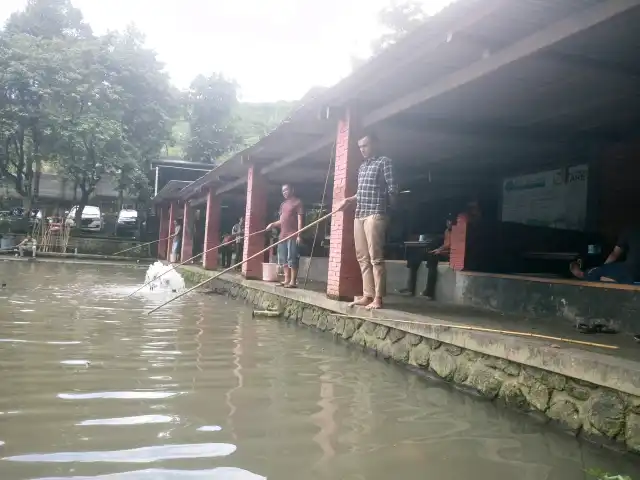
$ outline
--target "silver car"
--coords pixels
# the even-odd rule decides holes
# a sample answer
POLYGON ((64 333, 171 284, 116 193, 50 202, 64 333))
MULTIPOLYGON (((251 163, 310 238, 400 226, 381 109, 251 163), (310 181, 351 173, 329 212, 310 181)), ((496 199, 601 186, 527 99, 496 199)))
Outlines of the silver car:
MULTIPOLYGON (((96 206, 85 206, 82 213, 80 229, 88 231, 99 232, 103 229, 103 221, 100 208, 96 206)), ((78 207, 74 206, 68 213, 66 217, 66 224, 71 227, 75 227, 75 220, 76 212, 78 207)))

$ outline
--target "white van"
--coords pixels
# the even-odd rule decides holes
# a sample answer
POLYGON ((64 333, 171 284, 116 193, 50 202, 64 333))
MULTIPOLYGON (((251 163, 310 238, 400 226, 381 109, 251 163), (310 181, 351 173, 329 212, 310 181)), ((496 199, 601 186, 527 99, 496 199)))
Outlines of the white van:
MULTIPOLYGON (((103 221, 101 211, 99 207, 86 205, 83 209, 80 228, 87 231, 100 232, 103 228, 103 221)), ((74 206, 68 213, 66 217, 66 224, 71 227, 75 227, 75 217, 78 206, 74 206)))

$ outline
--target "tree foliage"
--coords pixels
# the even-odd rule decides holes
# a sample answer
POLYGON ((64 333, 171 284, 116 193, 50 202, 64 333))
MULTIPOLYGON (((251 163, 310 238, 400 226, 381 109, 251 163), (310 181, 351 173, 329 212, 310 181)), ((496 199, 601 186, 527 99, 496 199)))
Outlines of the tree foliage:
POLYGON ((54 166, 62 176, 74 182, 81 194, 78 211, 78 218, 99 183, 107 174, 116 179, 121 192, 133 193, 143 200, 150 196, 147 176, 152 159, 157 157, 170 138, 173 120, 177 113, 177 98, 161 65, 153 52, 144 47, 144 38, 133 28, 96 37, 83 21, 81 12, 73 7, 69 0, 30 0, 24 11, 13 14, 0 36, 0 137, 3 147, 0 151, 0 173, 14 184, 16 190, 29 204, 37 198, 39 175, 45 161, 54 166))
POLYGON ((81 11, 73 6, 70 0, 29 0, 24 10, 11 14, 4 31, 9 34, 20 33, 29 35, 36 38, 51 39, 63 37, 72 38, 87 38, 92 36, 91 28, 84 21, 81 11))
MULTIPOLYGON (((382 27, 383 31, 381 35, 371 42, 371 50, 374 56, 397 42, 424 22, 428 16, 424 9, 423 3, 415 0, 391 0, 390 4, 379 11, 377 16, 378 24, 382 27)), ((357 69, 367 61, 366 57, 352 56, 350 60, 352 69, 357 69)))
POLYGON ((375 54, 394 44, 410 32, 422 24, 427 17, 421 2, 412 0, 392 0, 390 4, 379 12, 378 17, 378 21, 385 30, 383 34, 372 43, 372 49, 375 54))
POLYGON ((189 160, 196 162, 214 163, 221 156, 235 149, 241 142, 233 122, 233 111, 238 105, 236 84, 226 79, 221 75, 215 74, 208 77, 200 75, 194 79, 184 97, 184 115, 189 125, 189 137, 186 148, 185 157, 189 160))

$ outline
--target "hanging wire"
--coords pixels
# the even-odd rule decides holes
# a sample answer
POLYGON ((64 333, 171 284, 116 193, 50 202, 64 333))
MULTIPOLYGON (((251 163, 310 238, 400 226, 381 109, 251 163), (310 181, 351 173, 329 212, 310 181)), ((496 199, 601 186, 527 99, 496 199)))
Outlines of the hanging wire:
MULTIPOLYGON (((333 141, 329 162, 321 203, 320 210, 320 214, 322 214, 324 210, 325 204, 325 200, 328 187, 328 183, 335 157, 336 145, 336 141, 333 141)), ((306 288, 313 258, 313 254, 315 250, 320 224, 318 223, 315 230, 313 242, 307 265, 303 287, 306 288)))

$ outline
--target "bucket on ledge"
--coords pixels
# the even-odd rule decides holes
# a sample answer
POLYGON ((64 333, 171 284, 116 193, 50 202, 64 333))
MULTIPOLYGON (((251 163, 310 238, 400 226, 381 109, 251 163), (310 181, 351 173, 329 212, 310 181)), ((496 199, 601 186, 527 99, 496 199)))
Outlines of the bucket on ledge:
POLYGON ((263 271, 263 281, 272 282, 276 282, 278 279, 277 273, 278 267, 277 263, 262 263, 263 271))

